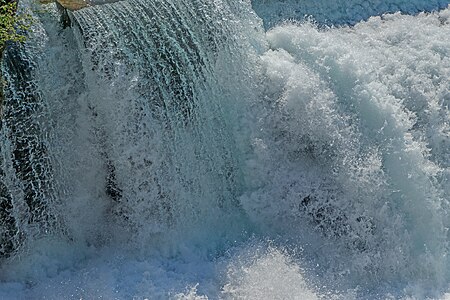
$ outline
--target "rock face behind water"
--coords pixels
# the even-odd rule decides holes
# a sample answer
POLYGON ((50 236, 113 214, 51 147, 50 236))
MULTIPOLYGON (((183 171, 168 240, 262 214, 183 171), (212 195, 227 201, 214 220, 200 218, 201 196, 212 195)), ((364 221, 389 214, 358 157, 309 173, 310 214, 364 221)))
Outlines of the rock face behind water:
MULTIPOLYGON (((81 9, 90 5, 89 1, 81 0, 57 0, 56 2, 65 8, 72 11, 81 9)), ((55 2, 54 0, 41 0, 41 3, 48 3, 55 2)))

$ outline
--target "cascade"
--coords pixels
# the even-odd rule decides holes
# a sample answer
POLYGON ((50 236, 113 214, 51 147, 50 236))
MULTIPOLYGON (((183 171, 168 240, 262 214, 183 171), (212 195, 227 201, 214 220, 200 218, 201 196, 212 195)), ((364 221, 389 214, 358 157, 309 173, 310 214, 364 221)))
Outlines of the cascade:
POLYGON ((450 180, 449 132, 450 10, 446 1, 356 1, 345 2, 194 0, 128 0, 109 3, 91 1, 95 5, 70 12, 54 3, 40 4, 23 1, 21 5, 35 20, 24 45, 9 45, 1 63, 6 83, 0 126, 0 298, 127 298, 222 299, 299 298, 374 299, 390 297, 445 298, 450 282, 448 251, 450 180))

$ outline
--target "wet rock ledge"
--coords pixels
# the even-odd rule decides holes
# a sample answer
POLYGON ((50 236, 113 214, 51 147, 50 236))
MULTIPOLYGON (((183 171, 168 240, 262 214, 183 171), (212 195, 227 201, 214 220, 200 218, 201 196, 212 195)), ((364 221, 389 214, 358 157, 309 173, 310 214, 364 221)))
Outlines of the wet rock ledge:
POLYGON ((89 1, 81 0, 41 0, 40 2, 44 4, 55 2, 60 5, 64 8, 73 11, 78 10, 91 5, 89 1))

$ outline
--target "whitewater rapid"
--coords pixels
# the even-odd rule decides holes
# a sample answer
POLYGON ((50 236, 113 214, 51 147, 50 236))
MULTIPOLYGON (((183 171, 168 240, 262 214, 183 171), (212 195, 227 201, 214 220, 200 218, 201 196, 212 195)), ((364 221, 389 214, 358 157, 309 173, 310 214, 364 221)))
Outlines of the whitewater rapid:
POLYGON ((450 201, 450 9, 448 1, 390 1, 382 5, 379 1, 319 2, 314 5, 303 1, 228 1, 128 0, 86 8, 69 14, 71 26, 61 20, 61 10, 54 4, 21 3, 36 18, 25 46, 11 46, 4 57, 3 72, 8 80, 0 130, 0 243, 0 299, 450 299, 449 223, 450 201))

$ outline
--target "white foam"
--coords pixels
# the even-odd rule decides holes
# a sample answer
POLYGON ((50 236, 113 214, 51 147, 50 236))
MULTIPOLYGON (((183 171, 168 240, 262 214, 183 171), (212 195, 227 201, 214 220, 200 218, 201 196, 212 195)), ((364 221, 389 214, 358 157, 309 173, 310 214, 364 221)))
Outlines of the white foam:
POLYGON ((447 276, 447 254, 446 230, 448 223, 442 208, 448 206, 448 154, 449 137, 446 129, 449 118, 448 104, 449 44, 444 41, 450 32, 443 13, 421 14, 416 17, 398 14, 372 18, 355 26, 323 30, 309 23, 284 25, 273 28, 266 34, 271 49, 262 56, 268 81, 266 91, 274 101, 267 103, 264 118, 254 132, 254 148, 255 158, 247 162, 247 173, 253 184, 252 189, 241 198, 244 207, 250 216, 265 228, 281 227, 286 232, 304 237, 302 226, 306 220, 322 234, 334 238, 335 247, 311 248, 311 255, 318 255, 330 269, 347 270, 352 282, 361 280, 366 284, 378 284, 377 277, 394 280, 416 280, 426 286, 432 281, 438 286, 443 285, 447 276), (419 277, 414 274, 428 274, 419 277))
MULTIPOLYGON (((142 9, 138 11, 125 2, 77 13, 84 32, 75 31, 77 39, 83 36, 92 44, 71 45, 85 50, 80 54, 86 89, 76 96, 76 103, 66 104, 66 97, 73 97, 65 85, 53 90, 52 72, 66 64, 72 66, 73 60, 56 60, 64 51, 64 45, 52 44, 41 62, 43 73, 36 77, 48 102, 47 115, 60 126, 50 129, 49 144, 59 188, 62 236, 33 237, 21 253, 1 266, 0 299, 44 298, 49 299, 99 298, 116 299, 262 299, 442 298, 448 289, 449 275, 447 221, 449 190, 449 109, 450 43, 449 8, 438 13, 413 16, 397 14, 375 17, 351 27, 320 29, 309 22, 279 25, 262 36, 262 26, 246 5, 243 9, 219 1, 213 5, 200 7, 201 15, 211 13, 221 20, 208 17, 201 20, 218 26, 220 32, 205 32, 195 19, 186 21, 193 7, 181 2, 164 2, 164 14, 194 30, 192 44, 179 39, 169 54, 179 55, 186 68, 180 82, 195 84, 196 106, 189 126, 171 105, 167 124, 149 113, 148 99, 139 95, 155 86, 146 72, 157 66, 147 59, 154 39, 174 42, 171 31, 143 38, 151 29, 134 17, 131 31, 125 14, 163 17, 136 0, 142 9), (102 150, 116 163, 116 179, 123 192, 123 202, 114 203, 104 192, 107 173, 102 150), (187 44, 200 47, 204 68, 198 74, 186 52, 187 44), (116 16, 105 20, 101 12, 116 16), (120 41, 125 34, 132 43, 120 41), (91 117, 94 106, 99 118, 91 117), (98 134, 110 137, 105 141, 98 134)), ((169 93, 175 83, 160 82, 163 92, 169 93)), ((58 37, 59 31, 48 32, 58 37)))

